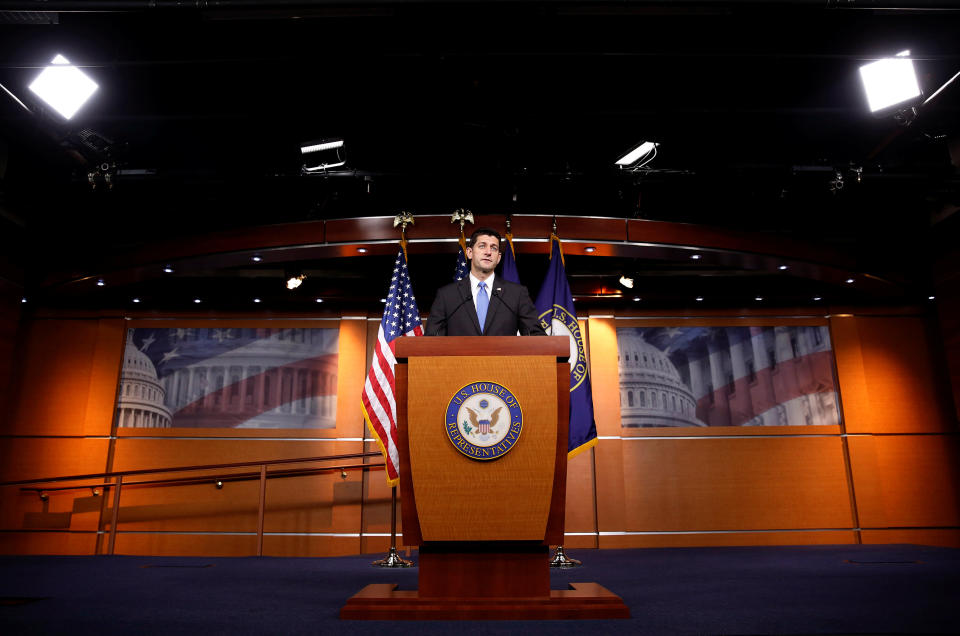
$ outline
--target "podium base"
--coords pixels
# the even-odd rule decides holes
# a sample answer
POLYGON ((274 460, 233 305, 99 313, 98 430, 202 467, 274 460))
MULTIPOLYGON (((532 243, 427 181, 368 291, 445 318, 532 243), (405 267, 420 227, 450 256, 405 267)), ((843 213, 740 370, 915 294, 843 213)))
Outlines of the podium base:
POLYGON ((618 596, 596 583, 571 583, 569 590, 551 590, 549 597, 485 598, 481 596, 461 597, 421 597, 418 591, 399 591, 396 584, 370 584, 348 600, 340 612, 340 618, 350 620, 537 620, 560 619, 625 619, 630 617, 629 609, 618 596))

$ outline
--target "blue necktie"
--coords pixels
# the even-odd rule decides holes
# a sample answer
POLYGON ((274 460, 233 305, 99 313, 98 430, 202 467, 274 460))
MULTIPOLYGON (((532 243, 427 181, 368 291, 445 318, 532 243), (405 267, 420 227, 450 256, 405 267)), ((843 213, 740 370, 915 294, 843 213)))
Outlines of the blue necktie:
POLYGON ((481 334, 483 331, 489 303, 489 299, 485 287, 486 287, 485 282, 479 282, 478 285, 479 289, 477 294, 476 305, 481 334))

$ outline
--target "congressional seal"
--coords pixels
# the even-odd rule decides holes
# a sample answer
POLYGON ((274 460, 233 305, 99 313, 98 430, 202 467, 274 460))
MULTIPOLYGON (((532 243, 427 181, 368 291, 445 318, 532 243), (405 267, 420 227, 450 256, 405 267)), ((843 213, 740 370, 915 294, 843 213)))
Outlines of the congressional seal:
POLYGON ((484 461, 496 460, 511 450, 519 439, 523 425, 522 410, 515 396, 509 389, 495 382, 482 381, 466 385, 456 392, 449 402, 445 413, 445 431, 450 441, 459 452, 473 459, 484 461))

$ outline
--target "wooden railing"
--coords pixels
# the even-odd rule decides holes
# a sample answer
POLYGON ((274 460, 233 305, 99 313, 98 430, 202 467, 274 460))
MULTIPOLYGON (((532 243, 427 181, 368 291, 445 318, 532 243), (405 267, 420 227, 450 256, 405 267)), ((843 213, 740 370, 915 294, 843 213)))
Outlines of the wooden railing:
POLYGON ((267 478, 283 478, 338 471, 345 476, 347 470, 383 469, 384 463, 363 463, 364 459, 370 457, 383 457, 379 451, 370 452, 260 461, 156 468, 86 474, 4 482, 0 482, 0 487, 19 486, 21 491, 34 492, 43 500, 47 500, 49 492, 79 490, 113 489, 113 503, 108 542, 107 554, 112 555, 114 551, 119 515, 121 493, 124 486, 165 486, 213 483, 220 487, 225 482, 259 480, 259 495, 257 533, 257 555, 262 557, 267 478), (215 471, 212 475, 176 477, 130 481, 124 479, 133 476, 188 472, 215 471), (317 462, 341 462, 310 468, 297 468, 269 471, 267 467, 286 464, 305 464, 317 462), (40 484, 52 484, 100 479, 95 483, 44 486, 40 484), (216 473, 246 467, 257 467, 258 471, 216 473), (362 463, 343 463, 350 460, 360 460, 362 463))

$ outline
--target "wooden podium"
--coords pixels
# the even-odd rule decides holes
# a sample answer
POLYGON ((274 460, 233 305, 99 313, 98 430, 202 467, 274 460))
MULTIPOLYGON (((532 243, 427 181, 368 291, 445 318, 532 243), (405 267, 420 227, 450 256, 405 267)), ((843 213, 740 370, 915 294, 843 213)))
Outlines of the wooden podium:
POLYGON ((419 590, 398 591, 395 584, 371 584, 349 599, 339 615, 345 619, 441 619, 445 620, 629 618, 629 611, 620 598, 595 583, 575 583, 567 590, 550 590, 549 546, 563 544, 569 397, 569 338, 557 337, 426 337, 396 339, 396 381, 403 544, 419 546, 419 590))

